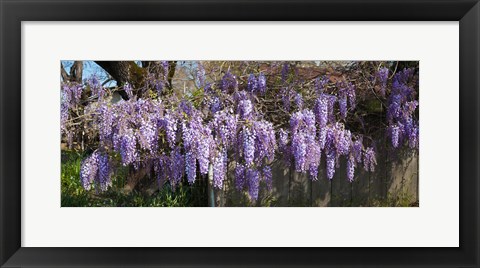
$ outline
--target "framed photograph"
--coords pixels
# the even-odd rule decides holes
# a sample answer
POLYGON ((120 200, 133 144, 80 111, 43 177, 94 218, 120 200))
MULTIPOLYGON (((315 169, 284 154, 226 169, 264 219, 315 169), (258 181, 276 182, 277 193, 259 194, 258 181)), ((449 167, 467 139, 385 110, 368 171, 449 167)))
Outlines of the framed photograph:
POLYGON ((480 4, 476 1, 233 1, 50 1, 18 1, 0 0, 1 18, 0 220, 0 267, 198 266, 221 266, 420 267, 479 267, 479 110, 480 4))

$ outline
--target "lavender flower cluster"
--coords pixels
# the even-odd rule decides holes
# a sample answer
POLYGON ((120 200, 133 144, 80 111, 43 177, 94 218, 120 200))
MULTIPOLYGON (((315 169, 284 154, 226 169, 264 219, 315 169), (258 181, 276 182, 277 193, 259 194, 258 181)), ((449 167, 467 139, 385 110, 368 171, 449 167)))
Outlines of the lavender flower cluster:
POLYGON ((254 74, 250 74, 248 78, 247 85, 247 89, 248 91, 253 93, 257 93, 257 92, 263 95, 266 93, 267 88, 267 84, 266 78, 263 73, 260 73, 257 78, 254 74))
MULTIPOLYGON (((135 168, 151 165, 159 184, 169 182, 174 186, 184 182, 193 184, 200 178, 206 178, 209 170, 213 170, 213 186, 222 190, 232 167, 235 189, 245 191, 253 202, 259 198, 259 190, 262 185, 268 190, 273 188, 272 165, 280 152, 283 161, 297 172, 308 174, 312 180, 318 180, 321 161, 324 153, 325 176, 329 181, 333 179, 342 159, 346 161, 347 181, 354 181, 356 168, 361 167, 368 172, 374 172, 377 164, 375 145, 369 140, 351 131, 347 119, 356 109, 357 98, 355 85, 344 80, 330 86, 330 77, 324 76, 315 79, 310 92, 314 92, 314 99, 303 98, 302 92, 289 83, 293 69, 289 64, 282 65, 282 97, 285 111, 293 110, 286 124, 275 125, 265 118, 258 106, 259 98, 264 98, 267 91, 267 80, 263 72, 249 74, 246 83, 237 80, 237 76, 229 71, 213 83, 207 83, 204 67, 199 63, 195 78, 198 86, 203 88, 203 105, 208 99, 208 107, 202 106, 185 96, 180 100, 174 98, 142 98, 133 94, 134 90, 128 83, 122 86, 130 99, 114 102, 108 98, 109 90, 103 88, 98 80, 94 77, 86 81, 86 86, 78 84, 63 84, 61 92, 61 108, 62 134, 66 129, 65 124, 72 109, 81 102, 83 92, 89 89, 95 100, 85 110, 92 111, 89 115, 98 136, 98 149, 82 161, 80 176, 83 187, 88 190, 106 191, 110 185, 115 171, 112 167, 118 164, 135 168), (290 100, 294 100, 294 105, 290 107, 290 100)), ((388 100, 388 111, 389 133, 393 147, 397 148, 406 143, 412 148, 418 148, 418 123, 414 117, 418 105, 413 87, 413 70, 406 69, 394 75, 388 100)), ((380 69, 377 75, 381 86, 387 95, 388 69, 380 69)), ((168 75, 168 61, 161 64, 164 73, 161 84, 155 86, 155 79, 149 80, 160 94, 168 75)))
POLYGON ((379 69, 376 74, 376 78, 378 82, 380 88, 380 92, 383 97, 385 97, 389 73, 389 69, 385 67, 383 67, 379 69))
POLYGON ((71 109, 75 109, 80 103, 84 89, 83 85, 73 82, 65 83, 61 86, 61 133, 66 133, 66 123, 69 118, 69 113, 71 109))
POLYGON ((418 120, 415 119, 415 113, 418 106, 418 102, 415 98, 415 92, 413 88, 414 79, 414 69, 409 68, 396 73, 393 78, 391 93, 388 98, 388 102, 387 119, 389 123, 388 132, 393 147, 398 148, 405 144, 406 144, 411 148, 418 148, 419 132, 418 120))
POLYGON ((337 83, 337 87, 339 88, 338 93, 338 101, 340 114, 342 119, 345 119, 347 115, 347 109, 350 107, 351 110, 355 109, 356 101, 355 87, 352 83, 348 83, 348 84, 344 81, 342 81, 337 83))
POLYGON ((112 175, 111 163, 108 155, 104 153, 97 150, 89 156, 82 161, 80 172, 80 180, 82 185, 86 190, 90 190, 94 185, 98 187, 97 190, 105 191, 111 184, 111 173, 112 175))

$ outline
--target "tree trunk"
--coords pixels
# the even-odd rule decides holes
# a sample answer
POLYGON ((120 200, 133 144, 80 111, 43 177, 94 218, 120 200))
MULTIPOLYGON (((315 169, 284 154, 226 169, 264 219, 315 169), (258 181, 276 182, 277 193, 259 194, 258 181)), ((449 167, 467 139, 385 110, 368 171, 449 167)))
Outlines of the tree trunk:
MULTIPOLYGON (((146 70, 140 67, 133 61, 94 61, 102 68, 116 81, 118 86, 121 87, 127 82, 131 85, 134 90, 134 94, 136 94, 136 91, 144 86, 144 79, 146 72, 146 70)), ((126 92, 120 89, 119 93, 123 99, 128 100, 129 98, 126 92)))
POLYGON ((62 63, 61 65, 61 76, 64 82, 75 82, 80 83, 82 82, 83 66, 83 61, 75 61, 70 69, 70 73, 68 74, 65 69, 63 65, 62 63))
MULTIPOLYGON (((151 68, 155 63, 151 61, 142 61, 142 67, 138 66, 134 61, 95 61, 98 65, 104 69, 111 77, 117 81, 117 86, 123 86, 127 82, 132 86, 135 94, 137 94, 139 89, 145 87, 145 79, 149 73, 154 72, 159 72, 158 68, 151 68)), ((168 86, 171 90, 172 86, 171 81, 175 73, 176 62, 169 62, 168 86)), ((127 92, 121 91, 119 92, 123 99, 128 100, 127 92)))

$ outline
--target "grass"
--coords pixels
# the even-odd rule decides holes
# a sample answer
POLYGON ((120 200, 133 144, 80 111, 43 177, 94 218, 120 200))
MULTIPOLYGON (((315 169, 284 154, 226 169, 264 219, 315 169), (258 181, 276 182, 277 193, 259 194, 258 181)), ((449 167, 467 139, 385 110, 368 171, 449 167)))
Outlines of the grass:
POLYGON ((385 199, 376 199, 371 201, 372 205, 370 206, 379 207, 418 207, 419 205, 414 196, 402 192, 396 195, 393 195, 389 193, 385 199))
POLYGON ((122 193, 123 187, 127 173, 125 169, 117 170, 117 174, 112 181, 112 186, 106 191, 102 193, 96 193, 95 190, 86 191, 81 185, 79 175, 81 162, 84 156, 79 153, 67 151, 62 151, 61 176, 61 206, 64 207, 175 207, 198 206, 204 201, 192 197, 198 187, 194 187, 182 185, 178 186, 174 191, 169 184, 166 184, 151 196, 134 190, 127 194, 122 193))

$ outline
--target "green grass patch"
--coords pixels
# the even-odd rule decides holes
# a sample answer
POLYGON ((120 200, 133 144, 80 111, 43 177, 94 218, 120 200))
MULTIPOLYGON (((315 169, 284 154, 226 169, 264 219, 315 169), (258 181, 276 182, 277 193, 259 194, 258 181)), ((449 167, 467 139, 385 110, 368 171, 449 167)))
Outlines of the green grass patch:
POLYGON ((106 191, 102 193, 97 193, 94 189, 87 191, 82 187, 79 176, 81 163, 84 156, 80 153, 68 151, 62 151, 61 176, 61 206, 64 207, 182 207, 197 206, 201 205, 203 201, 198 198, 192 198, 199 187, 194 187, 182 184, 174 189, 168 184, 166 184, 152 195, 148 195, 134 190, 126 195, 122 190, 125 184, 127 172, 126 168, 120 167, 112 181, 112 186, 106 191))

